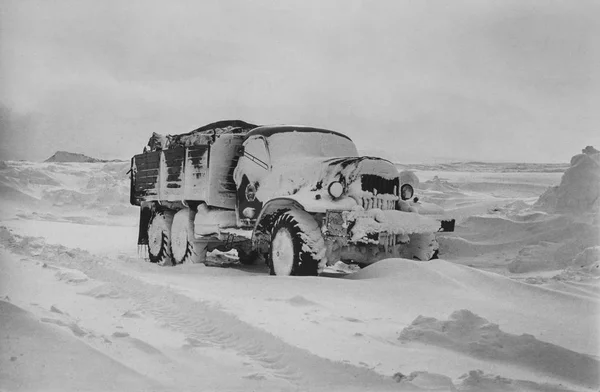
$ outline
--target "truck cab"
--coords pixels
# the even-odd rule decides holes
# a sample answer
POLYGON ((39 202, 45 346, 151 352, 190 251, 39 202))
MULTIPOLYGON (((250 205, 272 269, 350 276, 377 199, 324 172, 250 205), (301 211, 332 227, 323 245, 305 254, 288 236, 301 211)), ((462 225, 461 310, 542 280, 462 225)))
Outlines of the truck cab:
POLYGON ((334 157, 357 157, 358 153, 355 146, 347 136, 339 133, 323 129, 301 126, 263 126, 250 131, 246 136, 240 158, 234 173, 234 178, 238 188, 238 212, 241 225, 245 227, 253 227, 264 203, 278 195, 289 195, 295 193, 293 187, 299 190, 306 185, 308 173, 325 160, 334 157))

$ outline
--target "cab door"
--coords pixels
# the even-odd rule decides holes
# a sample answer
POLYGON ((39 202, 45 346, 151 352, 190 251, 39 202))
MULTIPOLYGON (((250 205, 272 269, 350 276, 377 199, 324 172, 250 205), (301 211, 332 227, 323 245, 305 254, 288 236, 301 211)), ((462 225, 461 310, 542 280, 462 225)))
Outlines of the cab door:
POLYGON ((242 227, 252 227, 261 211, 263 204, 267 200, 261 200, 255 195, 260 188, 262 180, 268 175, 271 169, 271 164, 267 141, 263 136, 258 135, 250 138, 244 144, 243 154, 240 158, 236 170, 236 178, 242 179, 237 184, 237 207, 238 225, 242 227))

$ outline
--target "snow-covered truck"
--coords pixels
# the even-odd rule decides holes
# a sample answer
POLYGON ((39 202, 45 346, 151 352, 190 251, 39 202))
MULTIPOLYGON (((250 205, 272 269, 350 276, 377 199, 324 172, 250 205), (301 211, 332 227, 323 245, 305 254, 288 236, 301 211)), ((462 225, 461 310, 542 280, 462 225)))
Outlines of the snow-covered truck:
POLYGON ((264 259, 273 275, 318 275, 327 265, 341 261, 365 266, 382 259, 396 257, 424 260, 437 258, 438 248, 435 232, 453 230, 454 221, 442 221, 418 214, 412 204, 416 177, 411 173, 400 173, 391 162, 380 158, 360 156, 352 140, 344 134, 324 129, 291 125, 257 126, 236 120, 213 123, 186 134, 164 137, 154 133, 144 152, 131 158, 131 204, 141 206, 138 245, 147 245, 150 261, 164 265, 205 261, 207 251, 236 249, 241 263, 251 264, 264 259))

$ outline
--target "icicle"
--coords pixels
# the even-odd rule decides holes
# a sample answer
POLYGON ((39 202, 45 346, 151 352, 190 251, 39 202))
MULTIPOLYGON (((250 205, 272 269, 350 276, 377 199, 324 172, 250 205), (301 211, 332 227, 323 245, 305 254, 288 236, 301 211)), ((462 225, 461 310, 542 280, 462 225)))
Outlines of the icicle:
POLYGON ((146 260, 149 258, 148 253, 148 246, 146 245, 140 244, 142 245, 138 245, 138 258, 145 260, 146 260))

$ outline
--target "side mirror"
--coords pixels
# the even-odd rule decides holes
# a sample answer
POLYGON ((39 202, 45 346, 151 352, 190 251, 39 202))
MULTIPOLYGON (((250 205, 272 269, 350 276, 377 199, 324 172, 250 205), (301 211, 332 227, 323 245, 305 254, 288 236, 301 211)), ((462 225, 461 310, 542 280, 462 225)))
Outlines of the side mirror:
POLYGON ((238 147, 236 151, 236 155, 239 157, 243 156, 245 152, 245 149, 243 145, 242 145, 238 147))

